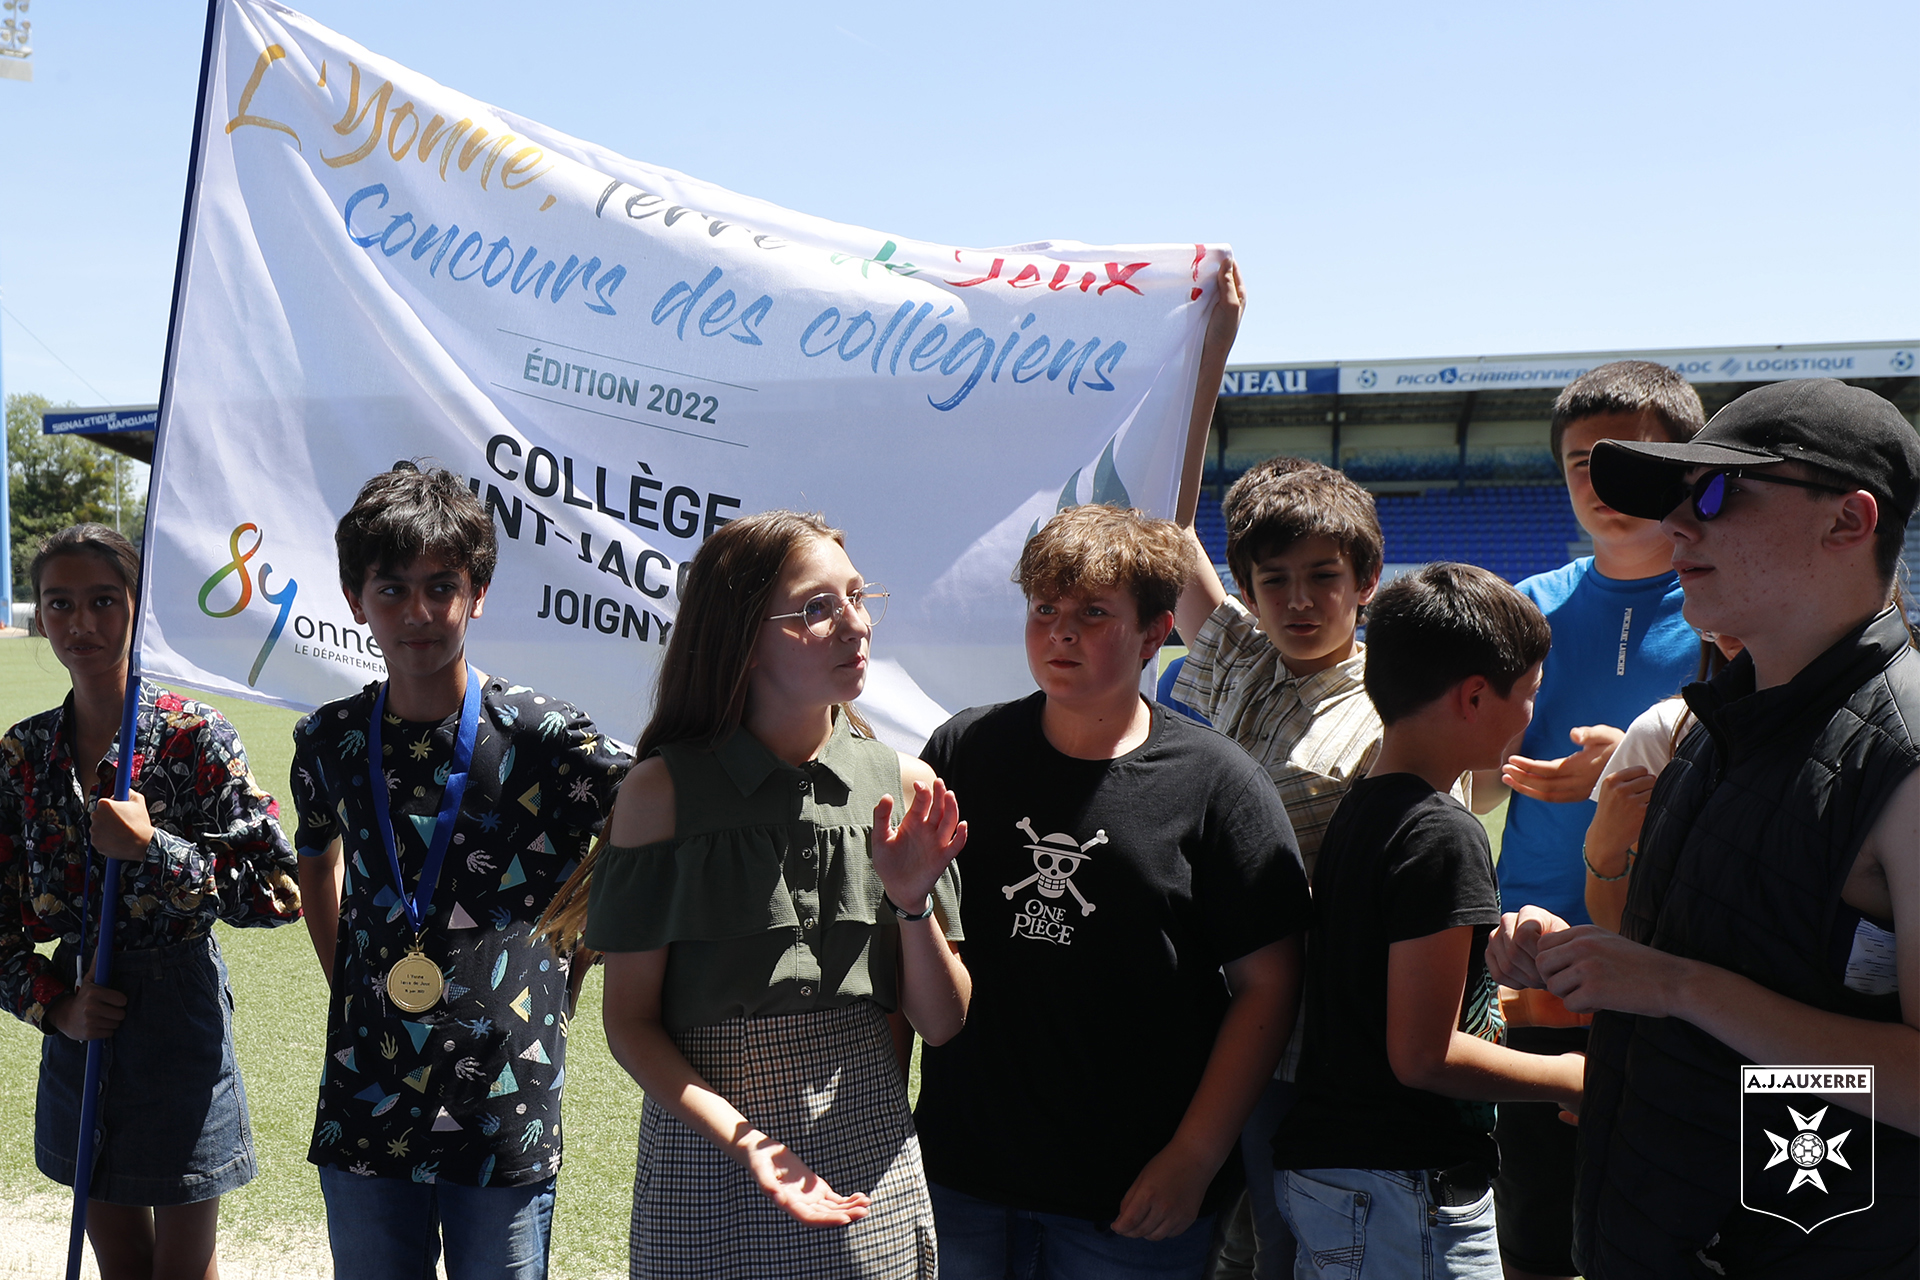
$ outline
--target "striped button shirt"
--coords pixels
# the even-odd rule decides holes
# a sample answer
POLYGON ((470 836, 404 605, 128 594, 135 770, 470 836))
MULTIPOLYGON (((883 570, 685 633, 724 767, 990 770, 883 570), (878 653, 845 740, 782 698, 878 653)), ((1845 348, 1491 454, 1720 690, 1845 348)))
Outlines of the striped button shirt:
POLYGON ((1357 644, 1351 657, 1325 670, 1305 676, 1293 676, 1251 612, 1230 596, 1211 614, 1190 643, 1190 652, 1172 692, 1174 698, 1195 709, 1243 747, 1272 777, 1291 820, 1310 879, 1325 830, 1353 781, 1365 775, 1379 751, 1383 726, 1363 686, 1366 647, 1357 644))

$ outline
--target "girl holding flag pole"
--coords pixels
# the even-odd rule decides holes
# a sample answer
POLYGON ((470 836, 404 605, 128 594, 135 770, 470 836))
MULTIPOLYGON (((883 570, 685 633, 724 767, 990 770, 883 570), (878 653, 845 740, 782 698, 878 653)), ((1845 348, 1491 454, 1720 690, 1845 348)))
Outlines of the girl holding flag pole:
POLYGON ((36 1111, 36 1160, 43 1174, 69 1185, 91 1160, 86 1227, 104 1280, 214 1276, 218 1197, 250 1181, 256 1172, 245 1094, 233 1052, 231 990, 211 925, 273 927, 300 916, 292 850, 276 821, 276 804, 253 780, 238 735, 215 709, 143 682, 138 690, 128 799, 111 799, 119 762, 140 556, 123 536, 99 524, 80 524, 47 538, 30 566, 38 626, 73 682, 64 704, 23 721, 0 736, 0 995, 11 1012, 45 1032, 36 1111), (77 1151, 89 1041, 105 1041, 92 1152, 77 1151), (98 938, 107 858, 121 868, 111 939, 98 938), (90 980, 102 945, 112 952, 111 986, 90 980), (35 943, 58 940, 52 959, 36 953, 35 943))

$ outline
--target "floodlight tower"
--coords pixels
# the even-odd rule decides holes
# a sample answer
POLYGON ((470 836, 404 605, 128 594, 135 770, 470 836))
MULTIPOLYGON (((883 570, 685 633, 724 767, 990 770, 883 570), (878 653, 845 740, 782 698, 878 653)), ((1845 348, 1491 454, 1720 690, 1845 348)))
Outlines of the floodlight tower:
MULTIPOLYGON (((0 5, 0 79, 30 82, 32 78, 29 8, 30 0, 5 0, 0 5)), ((10 463, 5 432, 0 430, 0 626, 11 626, 13 615, 10 505, 9 500, 10 463)), ((4 407, 4 380, 0 377, 0 408, 4 407)))
POLYGON ((32 77, 30 33, 31 23, 26 16, 30 6, 30 0, 5 0, 0 5, 0 13, 5 15, 0 21, 0 79, 31 81, 32 77))

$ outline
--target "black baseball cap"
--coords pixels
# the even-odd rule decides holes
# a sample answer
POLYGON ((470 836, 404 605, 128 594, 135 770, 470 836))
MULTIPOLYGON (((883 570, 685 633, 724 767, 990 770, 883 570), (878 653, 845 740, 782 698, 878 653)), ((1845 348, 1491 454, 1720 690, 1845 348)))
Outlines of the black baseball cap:
POLYGON ((1754 467, 1792 461, 1822 468, 1875 495, 1883 516, 1906 525, 1920 500, 1920 435, 1887 398, 1834 379, 1803 379, 1772 383, 1742 395, 1724 406, 1689 442, 1600 441, 1591 452, 1591 484, 1601 501, 1626 515, 1661 520, 1689 496, 1682 478, 1688 469, 1754 467))

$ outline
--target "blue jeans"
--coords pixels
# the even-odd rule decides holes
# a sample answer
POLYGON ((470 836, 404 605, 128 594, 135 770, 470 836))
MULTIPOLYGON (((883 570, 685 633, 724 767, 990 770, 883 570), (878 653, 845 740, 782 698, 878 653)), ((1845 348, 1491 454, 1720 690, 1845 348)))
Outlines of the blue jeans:
POLYGON ((1214 1215, 1204 1215, 1181 1235, 1155 1242, 1116 1235, 1100 1224, 1068 1216, 1008 1208, 929 1183, 938 1241, 941 1280, 1200 1280, 1214 1229, 1214 1215))
POLYGON ((1297 1084, 1276 1078, 1268 1082, 1243 1131, 1241 1145, 1257 1249, 1253 1272, 1254 1280, 1285 1280, 1294 1273, 1295 1243, 1278 1208, 1271 1141, 1297 1098, 1297 1084))
POLYGON ((444 1232, 448 1280, 544 1280, 547 1270, 556 1180, 520 1187, 471 1187, 442 1182, 426 1184, 391 1178, 365 1177, 322 1166, 318 1172, 325 1202, 335 1275, 360 1280, 434 1280, 444 1232))
POLYGON ((1436 1206, 1429 1192, 1427 1171, 1317 1169, 1305 1172, 1290 1170, 1275 1173, 1275 1190, 1281 1212, 1297 1241, 1295 1280, 1435 1280, 1439 1277, 1502 1280, 1491 1187, 1475 1204, 1454 1207, 1436 1206))

